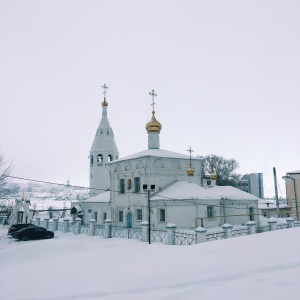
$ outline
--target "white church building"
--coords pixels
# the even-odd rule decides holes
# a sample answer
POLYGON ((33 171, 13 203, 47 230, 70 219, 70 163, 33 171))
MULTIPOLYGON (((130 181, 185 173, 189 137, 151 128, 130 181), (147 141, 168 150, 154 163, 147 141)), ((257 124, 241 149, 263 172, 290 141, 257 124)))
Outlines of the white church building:
MULTIPOLYGON (((73 211, 83 218, 85 224, 91 219, 95 219, 98 224, 103 224, 106 219, 112 219, 113 225, 125 227, 139 227, 143 221, 148 221, 150 212, 150 222, 152 227, 163 228, 169 223, 174 223, 179 228, 195 228, 199 226, 207 228, 220 226, 226 223, 241 225, 251 220, 257 220, 259 198, 255 196, 230 186, 215 186, 216 176, 212 169, 211 180, 211 185, 207 186, 206 179, 202 179, 202 159, 166 150, 160 149, 160 133, 162 126, 156 119, 154 108, 155 91, 151 92, 153 103, 152 119, 145 125, 148 136, 148 149, 128 156, 119 158, 119 154, 114 137, 113 131, 109 123, 107 115, 108 103, 106 99, 107 86, 104 84, 104 100, 102 104, 102 117, 95 136, 90 152, 90 198, 73 204, 73 211)), ((190 147, 190 155, 192 151, 190 147)))

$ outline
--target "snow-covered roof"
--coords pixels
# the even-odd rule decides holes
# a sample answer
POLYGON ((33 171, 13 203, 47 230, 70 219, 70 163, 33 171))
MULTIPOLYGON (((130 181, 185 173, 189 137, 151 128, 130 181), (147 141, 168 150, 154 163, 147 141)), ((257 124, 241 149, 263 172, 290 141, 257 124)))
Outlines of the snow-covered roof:
POLYGON ((249 193, 243 191, 234 187, 230 186, 213 186, 215 187, 210 187, 209 190, 212 194, 229 200, 261 200, 261 199, 249 193))
POLYGON ((106 203, 110 202, 110 191, 106 191, 106 192, 99 194, 93 197, 89 198, 83 201, 86 202, 97 202, 106 203))
MULTIPOLYGON (((258 203, 258 208, 261 209, 272 209, 276 208, 276 202, 271 200, 272 201, 268 200, 260 200, 258 203)), ((290 207, 286 204, 279 204, 279 208, 288 208, 290 207)))
MULTIPOLYGON (((114 163, 126 160, 129 160, 144 157, 148 156, 153 157, 169 158, 182 159, 189 159, 189 155, 186 155, 161 149, 149 149, 121 158, 109 163, 114 163)), ((193 160, 198 159, 198 160, 200 159, 196 157, 192 157, 193 160)))
POLYGON ((297 171, 292 171, 286 173, 288 174, 300 174, 300 170, 295 170, 297 171))
POLYGON ((151 200, 155 200, 182 199, 220 199, 220 197, 213 194, 208 190, 202 187, 195 183, 193 183, 186 181, 178 181, 173 184, 165 189, 159 192, 152 197, 151 200))

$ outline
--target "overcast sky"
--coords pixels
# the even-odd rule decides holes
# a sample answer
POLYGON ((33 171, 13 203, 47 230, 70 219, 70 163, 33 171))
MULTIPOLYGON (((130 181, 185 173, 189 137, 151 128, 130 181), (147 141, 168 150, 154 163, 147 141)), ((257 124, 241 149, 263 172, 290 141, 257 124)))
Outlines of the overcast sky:
POLYGON ((0 0, 0 95, 1 99, 0 132, 0 150, 14 165, 13 176, 65 183, 69 177, 71 184, 89 186, 89 152, 101 117, 102 87, 105 82, 109 87, 107 96, 109 121, 114 131, 120 157, 132 154, 147 148, 147 134, 144 126, 151 118, 151 98, 147 92, 156 89, 156 117, 163 124, 160 136, 161 148, 185 154, 190 145, 194 150, 194 155, 214 154, 236 159, 240 163, 239 173, 264 172, 265 195, 274 195, 272 168, 276 166, 283 197, 286 188, 281 177, 288 171, 300 169, 299 155, 300 61, 300 0, 199 1, 99 1, 63 1, 4 1, 0 0))

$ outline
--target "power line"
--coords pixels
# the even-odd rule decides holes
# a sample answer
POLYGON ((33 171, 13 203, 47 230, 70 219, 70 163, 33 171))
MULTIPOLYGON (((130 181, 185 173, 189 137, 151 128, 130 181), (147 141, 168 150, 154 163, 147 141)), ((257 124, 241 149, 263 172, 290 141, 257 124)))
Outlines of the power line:
MULTIPOLYGON (((156 194, 151 196, 156 196, 166 199, 164 200, 179 201, 184 201, 184 203, 190 203, 194 204, 189 206, 194 206, 195 204, 205 206, 210 205, 207 203, 208 204, 202 203, 196 203, 197 200, 202 200, 211 201, 208 199, 176 199, 158 194, 157 192, 156 194)), ((6 176, 8 177, 16 179, 29 181, 31 182, 35 182, 54 185, 65 186, 65 184, 45 181, 20 177, 12 176, 6 176)), ((112 190, 111 189, 107 190, 105 189, 91 188, 80 186, 69 185, 70 187, 77 188, 83 188, 88 190, 105 191, 109 191, 120 194, 120 191, 112 190)), ((244 208, 233 206, 226 205, 226 208, 242 209, 245 210, 245 208, 244 208)), ((215 207, 223 208, 223 205, 212 205, 215 207)), ((130 194, 133 192, 130 192, 122 191, 122 194, 126 194, 126 193, 130 194)), ((138 193, 141 195, 147 195, 147 193, 141 192, 138 193)), ((225 199, 223 200, 231 201, 237 201, 239 200, 235 200, 225 199)), ((154 204, 156 205, 152 205, 152 207, 159 206, 159 204, 154 204)), ((160 200, 155 200, 158 201, 163 201, 163 199, 158 199, 160 200)), ((221 200, 223 199, 211 199, 214 200, 221 200)))

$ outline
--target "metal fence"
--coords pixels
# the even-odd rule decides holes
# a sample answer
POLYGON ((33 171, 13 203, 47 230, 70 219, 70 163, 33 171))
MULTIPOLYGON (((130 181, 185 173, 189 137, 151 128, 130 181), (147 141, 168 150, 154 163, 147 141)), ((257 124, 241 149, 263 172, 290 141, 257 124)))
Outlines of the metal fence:
POLYGON ((276 224, 276 230, 284 229, 288 228, 288 225, 286 224, 276 224))
POLYGON ((68 232, 76 233, 75 232, 76 225, 69 224, 68 228, 68 232))
POLYGON ((268 225, 264 225, 262 226, 257 226, 257 228, 256 232, 259 233, 268 232, 269 230, 269 226, 268 225))
POLYGON ((128 230, 128 239, 137 239, 142 240, 142 229, 136 228, 131 228, 129 229, 128 230))
POLYGON ((196 235, 197 234, 188 232, 182 231, 175 231, 174 242, 175 245, 191 245, 196 243, 196 235))
POLYGON ((225 239, 226 235, 225 237, 225 231, 222 231, 218 232, 210 233, 206 234, 206 240, 207 242, 212 241, 218 240, 225 239))
POLYGON ((300 227, 300 221, 299 223, 298 221, 294 223, 294 227, 300 227))
POLYGON ((49 222, 48 226, 48 230, 54 230, 54 227, 53 222, 49 222))
POLYGON ((234 237, 245 236, 249 234, 248 229, 236 229, 238 230, 233 230, 232 232, 232 236, 234 237))
POLYGON ((45 221, 40 221, 39 227, 41 227, 45 228, 45 221))
POLYGON ((95 225, 95 235, 104 236, 104 225, 95 225))
POLYGON ((151 229, 151 242, 160 242, 164 243, 164 241, 167 231, 163 230, 151 229))
POLYGON ((89 234, 89 232, 90 226, 88 225, 81 225, 81 233, 85 234, 89 234))
POLYGON ((64 224, 62 223, 58 223, 58 227, 57 230, 60 231, 64 231, 64 224))
POLYGON ((123 227, 115 226, 111 226, 111 237, 122 238, 128 238, 128 236, 127 229, 123 227))

